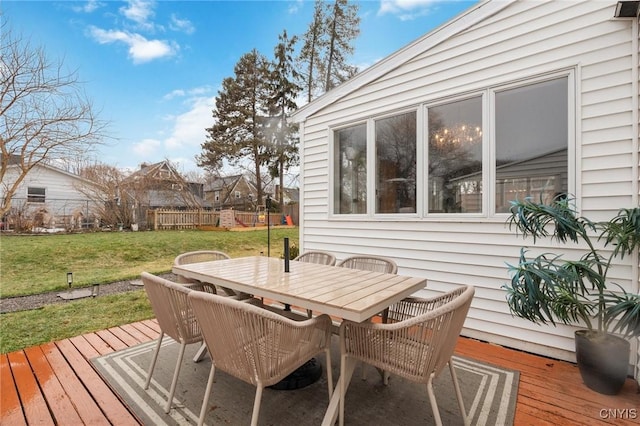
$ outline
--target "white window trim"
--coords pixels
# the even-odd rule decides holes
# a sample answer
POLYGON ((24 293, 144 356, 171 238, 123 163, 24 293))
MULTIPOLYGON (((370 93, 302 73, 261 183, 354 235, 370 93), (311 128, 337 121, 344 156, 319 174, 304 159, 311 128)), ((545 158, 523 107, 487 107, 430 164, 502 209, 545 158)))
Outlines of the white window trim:
POLYGON ((496 193, 495 189, 496 183, 496 157, 495 152, 496 148, 495 133, 496 127, 495 98, 496 92, 513 89, 525 86, 566 77, 567 79, 568 112, 567 117, 567 153, 568 157, 567 162, 567 193, 576 197, 576 201, 579 199, 576 193, 576 125, 577 119, 576 115, 575 78, 575 69, 572 68, 519 80, 487 89, 489 94, 489 106, 487 110, 490 111, 488 119, 491 136, 487 144, 488 154, 490 158, 489 177, 486 183, 491 186, 489 191, 485 191, 489 197, 486 207, 488 208, 489 216, 494 217, 505 218, 509 216, 509 213, 496 213, 496 193))
POLYGON ((420 217, 424 219, 431 218, 445 219, 466 218, 482 218, 487 216, 486 212, 487 194, 486 184, 488 177, 488 171, 486 166, 489 152, 487 149, 487 133, 484 126, 482 132, 482 147, 483 151, 482 158, 483 164, 482 177, 483 181, 482 208, 481 212, 471 213, 429 213, 429 185, 424 184, 429 178, 426 169, 429 163, 428 152, 428 110, 431 108, 455 102, 481 97, 482 113, 482 125, 486 126, 487 117, 486 90, 466 93, 427 103, 423 103, 423 125, 422 132, 423 138, 422 145, 424 161, 422 166, 423 178, 421 182, 422 186, 423 202, 423 210, 420 217))
POLYGON ((519 79, 454 96, 421 102, 420 104, 349 122, 327 127, 328 153, 328 219, 333 220, 368 220, 375 219, 399 221, 406 220, 410 221, 434 219, 440 221, 491 219, 504 221, 509 213, 496 213, 495 202, 496 196, 495 192, 496 178, 495 166, 496 162, 495 147, 495 93, 501 91, 560 78, 567 77, 568 97, 568 137, 567 193, 575 197, 576 207, 580 209, 577 179, 577 167, 579 147, 576 136, 579 132, 580 126, 579 118, 577 114, 578 90, 577 90, 579 67, 575 66, 563 69, 519 79), (429 177, 425 167, 428 163, 428 108, 460 100, 468 99, 482 95, 483 153, 482 157, 483 165, 482 213, 428 213, 428 186, 424 184, 429 177), (416 168, 416 214, 375 213, 375 183, 376 170, 375 121, 411 111, 416 111, 416 168), (367 212, 362 214, 335 213, 335 205, 336 166, 335 161, 335 133, 340 130, 366 123, 367 143, 367 212))
POLYGON ((47 189, 46 187, 34 186, 28 186, 26 190, 26 195, 27 203, 39 204, 43 204, 46 203, 47 193, 47 189), (44 195, 35 194, 31 195, 29 191, 31 189, 40 189, 44 190, 44 195), (29 198, 42 199, 42 201, 33 201, 29 198))

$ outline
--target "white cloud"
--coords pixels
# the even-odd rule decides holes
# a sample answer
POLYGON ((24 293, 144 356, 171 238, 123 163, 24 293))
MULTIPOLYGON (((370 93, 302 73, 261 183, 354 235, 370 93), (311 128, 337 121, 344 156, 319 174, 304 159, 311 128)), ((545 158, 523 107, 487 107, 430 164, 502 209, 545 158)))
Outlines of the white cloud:
POLYGON ((187 34, 191 34, 195 32, 195 28, 193 24, 187 19, 182 19, 178 18, 175 14, 172 14, 170 23, 169 28, 174 31, 179 31, 183 32, 187 34))
POLYGON ((135 22, 142 27, 150 29, 153 28, 153 24, 149 22, 149 18, 154 16, 153 8, 155 7, 155 2, 144 0, 129 0, 127 6, 120 7, 120 12, 127 18, 135 22))
POLYGON ((179 48, 175 43, 159 40, 149 40, 141 35, 118 30, 105 30, 95 27, 90 27, 90 34, 99 44, 107 44, 117 42, 121 42, 125 44, 129 47, 129 55, 132 59, 134 63, 142 63, 165 57, 169 57, 174 56, 179 48))
POLYGON ((181 97, 185 96, 185 91, 181 89, 176 89, 167 94, 163 96, 163 100, 171 100, 177 97, 181 97))
MULTIPOLYGON (((207 85, 203 86, 187 89, 175 89, 169 93, 163 96, 163 100, 171 100, 175 98, 188 96, 195 98, 200 97, 212 92, 212 87, 207 85)), ((191 103, 192 99, 187 102, 191 103)))
POLYGON ((136 143, 133 147, 133 151, 140 156, 144 158, 148 158, 153 156, 157 153, 157 149, 161 147, 161 142, 157 140, 153 139, 145 139, 140 142, 136 143))
POLYGON ((76 12, 87 13, 91 13, 93 12, 104 5, 103 3, 97 0, 88 0, 85 4, 76 6, 73 6, 72 9, 76 12))
POLYGON ((437 0, 381 0, 380 4, 380 8, 378 11, 378 15, 382 15, 388 13, 398 15, 400 20, 411 20, 428 13, 430 8, 437 0))
POLYGON ((173 127, 168 138, 164 139, 164 144, 167 150, 173 151, 186 150, 199 152, 200 145, 204 142, 206 135, 205 128, 210 127, 213 121, 212 114, 215 104, 215 97, 197 97, 189 100, 190 109, 187 111, 174 117, 173 127))
POLYGON ((295 1, 290 3, 288 7, 287 12, 289 14, 297 14, 303 6, 304 4, 304 0, 297 0, 295 1))

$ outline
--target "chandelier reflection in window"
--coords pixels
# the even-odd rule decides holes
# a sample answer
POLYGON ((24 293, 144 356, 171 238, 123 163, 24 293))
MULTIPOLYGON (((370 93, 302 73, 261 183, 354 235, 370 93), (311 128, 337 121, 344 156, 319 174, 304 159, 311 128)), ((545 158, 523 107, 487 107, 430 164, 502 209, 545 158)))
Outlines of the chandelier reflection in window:
POLYGON ((449 127, 438 128, 432 135, 431 140, 432 143, 439 147, 445 147, 453 145, 470 144, 474 144, 482 140, 482 129, 478 126, 471 126, 464 124, 460 124, 449 127))
POLYGON ((429 139, 429 175, 430 183, 429 212, 434 213, 440 212, 445 213, 481 212, 482 144, 483 134, 481 126, 458 122, 452 125, 432 127, 429 139))

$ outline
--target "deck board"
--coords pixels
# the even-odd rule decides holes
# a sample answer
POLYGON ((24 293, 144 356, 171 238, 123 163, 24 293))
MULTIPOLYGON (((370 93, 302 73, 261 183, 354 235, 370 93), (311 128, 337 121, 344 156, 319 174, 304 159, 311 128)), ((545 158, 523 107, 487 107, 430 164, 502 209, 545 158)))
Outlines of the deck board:
POLYGON ((3 354, 0 357, 0 419, 4 423, 14 425, 26 425, 26 420, 21 406, 16 387, 12 374, 7 355, 3 354))
POLYGON ((58 378, 67 395, 75 402, 76 409, 78 414, 81 418, 83 424, 94 425, 109 425, 108 421, 100 409, 92 396, 78 378, 68 362, 62 355, 54 343, 48 343, 41 346, 43 350, 44 355, 55 371, 58 378))
MULTIPOLYGON (((147 320, 30 348, 0 357, 0 404, 0 424, 77 424, 78 418, 85 424, 135 425, 140 423, 94 369, 89 360, 120 348, 150 341, 158 337, 159 328, 156 320, 147 320), (55 381, 45 383, 44 378, 55 373, 55 381), (70 403, 76 409, 75 414, 69 412, 70 403)), ((515 426, 596 425, 609 424, 619 426, 640 425, 640 412, 633 418, 602 418, 599 411, 618 408, 639 409, 640 399, 636 382, 629 378, 620 395, 608 396, 594 392, 583 385, 577 367, 572 364, 461 337, 456 347, 456 354, 520 371, 520 378, 515 417, 515 426)))
POLYGON ((23 350, 29 362, 52 414, 57 424, 82 424, 81 418, 76 410, 70 397, 65 391, 56 374, 52 367, 47 360, 42 347, 34 347, 23 350))
POLYGON ((48 425, 53 425, 55 424, 51 416, 45 399, 41 392, 27 359, 23 351, 17 351, 8 354, 8 359, 16 385, 27 423, 31 424, 48 425))
POLYGON ((74 344, 71 339, 56 342, 56 345, 65 358, 69 363, 82 383, 94 397, 97 404, 111 423, 115 425, 135 425, 139 424, 138 420, 130 412, 120 399, 103 380, 101 376, 96 372, 90 363, 83 355, 74 344))

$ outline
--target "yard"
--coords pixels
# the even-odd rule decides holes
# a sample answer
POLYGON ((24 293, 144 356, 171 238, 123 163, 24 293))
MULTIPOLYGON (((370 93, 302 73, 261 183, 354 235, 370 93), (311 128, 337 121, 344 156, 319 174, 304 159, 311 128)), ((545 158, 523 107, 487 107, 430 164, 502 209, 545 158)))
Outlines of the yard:
MULTIPOLYGON (((86 287, 96 283, 105 283, 137 278, 142 270, 156 274, 170 271, 175 256, 184 252, 203 249, 221 250, 233 257, 267 254, 267 230, 261 230, 242 232, 181 231, 141 232, 112 232, 79 234, 24 236, 3 235, 0 239, 0 294, 2 298, 68 290, 67 272, 73 272, 73 288, 86 287)), ((153 314, 143 290, 46 306, 40 309, 2 314, 0 324, 0 352, 4 353, 43 343, 150 318, 153 314)), ((283 238, 288 237, 293 244, 298 242, 298 228, 276 228, 271 230, 271 256, 280 256, 283 250, 283 238)))

